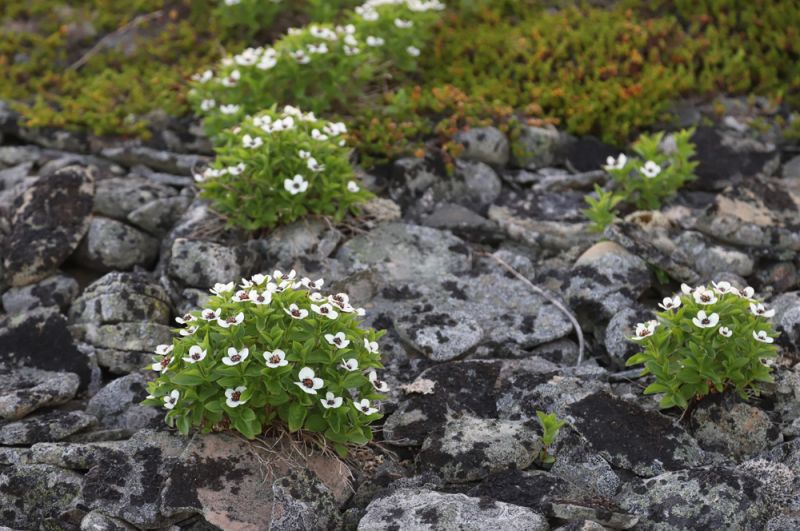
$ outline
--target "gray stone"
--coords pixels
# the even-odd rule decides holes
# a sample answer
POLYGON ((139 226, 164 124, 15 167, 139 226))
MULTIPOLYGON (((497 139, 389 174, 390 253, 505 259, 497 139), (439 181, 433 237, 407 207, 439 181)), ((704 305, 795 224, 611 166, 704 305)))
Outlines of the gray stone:
POLYGON ((430 531, 448 529, 457 529, 463 531, 484 531, 488 529, 501 529, 505 531, 545 531, 549 529, 546 519, 540 514, 528 508, 499 502, 486 501, 461 494, 448 494, 420 488, 414 489, 399 489, 388 496, 375 499, 367 508, 366 513, 358 525, 358 531, 384 531, 389 526, 395 526, 399 529, 421 531, 430 531))
POLYGON ((545 128, 527 125, 521 125, 517 136, 511 138, 511 162, 513 166, 532 170, 555 165, 563 160, 561 153, 565 141, 557 130, 551 127, 545 128))
POLYGON ((463 355, 480 343, 484 335, 482 328, 476 320, 468 312, 447 310, 438 313, 436 309, 430 312, 425 312, 426 305, 422 303, 397 314, 394 320, 396 330, 400 338, 415 350, 422 353, 431 360, 440 362, 454 359, 463 355))
POLYGON ((598 497, 610 499, 614 497, 623 482, 606 459, 596 452, 587 447, 584 440, 570 427, 566 426, 561 428, 553 453, 557 459, 550 469, 550 473, 572 484, 580 487, 585 492, 598 497))
POLYGON ((133 225, 155 236, 160 237, 166 235, 172 227, 180 218, 189 206, 191 202, 191 198, 184 196, 176 196, 153 200, 130 212, 127 217, 127 221, 133 225))
POLYGON ((800 349, 800 291, 795 291, 782 294, 770 301, 770 306, 776 311, 775 315, 772 319, 781 335, 776 339, 779 343, 789 348, 800 349))
POLYGON ((14 166, 28 162, 35 162, 40 159, 42 151, 40 147, 33 145, 27 145, 15 146, 9 145, 7 146, 0 146, 0 164, 7 166, 14 166))
POLYGON ((22 368, 9 371, 0 371, 0 418, 11 420, 21 419, 30 413, 43 407, 59 405, 67 402, 74 397, 80 384, 80 379, 75 373, 53 372, 22 368))
POLYGON ((194 168, 208 163, 209 158, 202 156, 161 151, 148 147, 133 144, 116 147, 109 147, 101 150, 100 155, 105 158, 129 167, 139 165, 143 165, 156 170, 172 174, 191 176, 194 168))
POLYGON ((472 210, 460 205, 448 203, 444 203, 437 206, 433 212, 421 220, 421 225, 441 230, 450 230, 456 235, 471 241, 496 241, 502 239, 500 228, 494 223, 472 210))
POLYGON ((263 242, 263 251, 266 263, 275 264, 276 268, 284 264, 291 264, 294 260, 302 257, 312 260, 321 260, 330 256, 339 244, 343 236, 341 232, 322 219, 314 218, 308 218, 274 229, 263 242))
POLYGON ((682 429, 675 426, 670 419, 655 412, 647 411, 637 405, 602 392, 590 395, 567 407, 567 411, 573 418, 572 426, 588 443, 590 447, 613 465, 644 477, 652 477, 670 470, 677 470, 702 464, 705 456, 695 440, 682 429))
POLYGON ((514 505, 528 507, 540 513, 545 513, 549 508, 549 503, 552 499, 581 497, 585 494, 569 482, 547 472, 532 469, 521 471, 513 468, 490 474, 486 479, 465 493, 470 496, 490 499, 514 505))
POLYGON ((15 529, 75 529, 70 519, 70 515, 76 508, 82 485, 82 478, 80 474, 47 465, 19 465, 2 469, 0 480, 0 524, 10 526, 15 529))
POLYGON ((3 263, 7 282, 12 286, 23 286, 48 277, 70 256, 88 230, 94 186, 94 177, 86 168, 68 167, 45 179, 40 178, 15 200, 15 210, 11 222, 12 228, 3 245, 3 263))
POLYGON ((606 500, 600 499, 581 500, 565 499, 557 499, 548 504, 547 515, 559 520, 576 521, 587 519, 600 523, 611 529, 630 529, 635 527, 639 520, 637 516, 625 512, 606 500))
POLYGON ((783 179, 796 180, 800 179, 800 155, 796 155, 783 164, 781 175, 782 174, 783 179))
POLYGON ((156 172, 144 165, 137 164, 130 168, 130 174, 146 178, 154 182, 159 184, 182 188, 191 187, 194 183, 193 177, 186 175, 177 175, 160 172, 156 172))
POLYGON ((148 321, 161 324, 169 324, 170 311, 169 298, 164 289, 144 273, 131 273, 111 272, 89 285, 72 305, 69 314, 71 323, 111 324, 125 322, 148 321))
POLYGON ((478 127, 459 132, 455 137, 455 141, 459 143, 464 147, 459 157, 465 160, 469 160, 481 162, 500 168, 504 167, 509 161, 509 142, 505 135, 495 127, 478 127))
POLYGON ((251 266, 253 259, 244 247, 228 247, 210 241, 192 240, 177 237, 172 244, 171 253, 168 266, 168 272, 170 276, 191 287, 207 288, 211 287, 216 283, 225 283, 243 277, 251 266))
POLYGON ((604 344, 611 363, 614 367, 621 370, 625 368, 625 362, 632 356, 641 350, 640 346, 629 338, 633 336, 636 324, 645 321, 649 319, 648 313, 642 308, 637 307, 635 308, 624 308, 618 312, 611 318, 605 331, 604 344))
POLYGON ((94 217, 86 236, 76 251, 76 260, 80 265, 96 271, 127 270, 137 266, 148 268, 153 265, 158 255, 159 241, 155 238, 131 226, 116 220, 100 217, 94 217))
POLYGON ((753 273, 754 263, 753 257, 748 254, 733 248, 711 244, 702 234, 692 231, 684 231, 677 237, 676 243, 694 263, 694 267, 699 273, 707 278, 714 278, 718 273, 731 272, 743 277, 747 277, 753 273))
POLYGON ((80 526, 80 531, 136 531, 136 528, 121 520, 109 517, 98 511, 94 510, 89 512, 82 520, 80 526))
POLYGON ((738 460, 749 458, 781 441, 780 432, 764 411, 753 406, 739 402, 728 396, 721 399, 717 397, 705 398, 692 413, 692 433, 704 449, 717 451, 738 460))
POLYGON ((437 190, 437 202, 445 201, 465 206, 479 213, 485 213, 490 205, 501 195, 502 183, 493 169, 487 165, 480 162, 474 162, 456 161, 455 171, 452 179, 438 181, 435 186, 437 190))
POLYGON ((62 274, 57 274, 34 284, 22 287, 11 288, 2 295, 3 307, 8 314, 15 314, 24 312, 40 307, 55 306, 64 312, 79 293, 79 286, 75 278, 62 274))
POLYGON ((520 421, 485 419, 465 415, 459 418, 449 420, 440 428, 432 432, 425 441, 417 457, 417 465, 421 470, 434 472, 442 476, 448 483, 462 483, 484 479, 491 473, 511 468, 524 469, 531 465, 543 447, 541 442, 532 424, 520 421))
POLYGON ((138 351, 122 350, 110 348, 99 348, 95 347, 94 350, 97 360, 98 365, 108 370, 110 374, 121 375, 148 369, 152 365, 153 351, 138 351))
POLYGON ((95 443, 53 442, 36 443, 30 449, 29 459, 30 464, 44 464, 56 466, 66 469, 85 472, 103 461, 114 457, 123 443, 118 441, 106 441, 95 443))
POLYGON ((583 378, 556 373, 555 369, 547 371, 543 370, 533 372, 521 371, 517 374, 508 375, 497 393, 497 407, 501 417, 516 420, 526 419, 535 417, 535 411, 540 410, 556 414, 560 418, 566 417, 568 413, 568 406, 577 402, 596 392, 609 389, 606 383, 596 378, 583 378))
POLYGON ((270 531, 294 531, 300 529, 337 529, 341 524, 341 517, 337 501, 328 487, 323 483, 309 470, 293 471, 287 476, 273 482, 272 488, 273 494, 271 519, 269 526, 270 531))
POLYGON ((427 211, 433 206, 433 194, 425 195, 440 178, 425 160, 416 158, 402 158, 395 161, 392 170, 392 177, 389 187, 389 194, 392 200, 398 203, 404 210, 412 206, 427 211))
POLYGON ((576 222, 541 220, 523 216, 517 216, 509 207, 493 205, 488 209, 488 218, 496 222, 510 239, 532 246, 537 249, 542 248, 554 251, 564 251, 576 248, 585 248, 592 244, 598 237, 589 231, 589 224, 585 222, 576 222))
POLYGON ((437 278, 446 273, 458 273, 468 271, 471 267, 470 253, 463 241, 449 233, 430 228, 396 223, 389 223, 377 227, 368 233, 354 238, 345 243, 338 251, 337 258, 350 270, 354 272, 370 269, 380 272, 388 283, 437 278))
POLYGON ((795 516, 785 514, 771 517, 766 524, 763 531, 785 531, 793 529, 800 529, 800 515, 795 516))
POLYGON ((8 190, 13 188, 22 183, 25 179, 31 175, 31 171, 33 167, 33 162, 25 162, 12 167, 0 170, 0 190, 8 190))
POLYGON ((74 334, 84 341, 96 347, 110 349, 144 352, 151 352, 158 345, 172 342, 172 330, 167 326, 142 320, 141 322, 126 322, 100 325, 90 324, 77 324, 70 327, 74 334))
POLYGON ((154 200, 167 198, 176 195, 176 191, 170 187, 157 184, 147 179, 129 175, 124 177, 113 177, 97 181, 94 199, 94 212, 98 213, 110 218, 125 221, 130 213, 154 200))
POLYGON ((7 445, 28 445, 39 442, 47 442, 60 441, 71 435, 91 426, 96 422, 96 418, 81 411, 60 411, 56 410, 46 413, 33 415, 24 419, 0 424, 0 444, 7 445))
POLYGON ((97 417, 99 427, 109 429, 126 429, 132 433, 140 429, 151 427, 158 427, 162 421, 163 413, 156 408, 143 406, 139 404, 148 394, 146 386, 147 381, 142 374, 134 373, 114 380, 101 389, 90 399, 86 408, 86 412, 97 417))

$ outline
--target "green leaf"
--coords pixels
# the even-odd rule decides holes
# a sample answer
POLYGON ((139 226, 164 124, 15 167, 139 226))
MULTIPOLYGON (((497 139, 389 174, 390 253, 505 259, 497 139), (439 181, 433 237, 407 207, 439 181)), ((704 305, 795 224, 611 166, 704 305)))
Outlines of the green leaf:
POLYGON ((217 413, 218 412, 222 412, 223 410, 222 406, 220 402, 216 400, 212 401, 210 401, 204 404, 205 409, 209 411, 217 413))
POLYGON ((171 381, 176 384, 181 385, 193 386, 198 385, 204 383, 203 379, 198 373, 197 375, 184 372, 178 372, 171 375, 171 381))
POLYGON ((307 413, 307 407, 298 403, 294 403, 289 406, 288 415, 288 426, 290 431, 294 432, 298 430, 302 427, 304 421, 307 413))
POLYGON ((655 381, 644 389, 643 394, 647 395, 661 393, 665 393, 669 391, 669 388, 666 386, 655 381))
POLYGON ((326 419, 318 412, 311 412, 307 417, 305 421, 305 429, 315 432, 323 432, 328 428, 328 423, 326 419))

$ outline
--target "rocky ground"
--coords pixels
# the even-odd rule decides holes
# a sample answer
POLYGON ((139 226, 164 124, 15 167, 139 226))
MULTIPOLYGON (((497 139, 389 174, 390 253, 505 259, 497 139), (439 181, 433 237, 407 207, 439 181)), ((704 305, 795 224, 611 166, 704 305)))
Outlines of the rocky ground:
MULTIPOLYGON (((180 123, 149 143, 110 143, 74 133, 22 130, 11 113, 0 106, 0 235, 2 239, 0 343, 0 525, 13 529, 217 529, 502 530, 697 529, 787 530, 800 528, 800 299, 800 148, 780 143, 772 131, 745 126, 753 110, 729 99, 725 119, 698 129, 699 178, 658 212, 631 213, 601 238, 588 232, 581 213, 584 195, 606 177, 598 168, 615 149, 588 138, 575 139, 551 130, 525 129, 529 157, 511 156, 505 136, 491 127, 462 134, 466 150, 450 176, 431 160, 406 159, 360 176, 379 197, 367 206, 362 218, 338 227, 311 218, 256 238, 228 228, 195 196, 191 169, 208 160, 207 144, 180 123), (381 342, 391 390, 377 444, 352 453, 348 468, 324 453, 295 458, 296 442, 265 440, 255 447, 227 434, 183 438, 164 426, 163 411, 139 406, 151 375, 143 370, 155 345, 169 341, 173 317, 202 304, 209 285, 276 268, 293 268, 347 291, 367 312, 368 324, 389 330, 381 342), (623 366, 636 347, 624 338, 675 285, 659 283, 657 271, 689 284, 719 278, 754 287, 776 310, 782 353, 775 367, 776 382, 748 402, 720 396, 703 402, 687 424, 678 424, 676 412, 658 413, 656 400, 640 393, 648 383, 623 366), (535 410, 554 412, 570 421, 559 434, 552 468, 534 461, 542 446, 535 410), (565 314, 505 271, 493 257, 505 261, 574 311, 587 338, 586 352, 580 365, 577 336, 565 314)), ((705 109, 697 106, 686 117, 697 121, 705 109)))

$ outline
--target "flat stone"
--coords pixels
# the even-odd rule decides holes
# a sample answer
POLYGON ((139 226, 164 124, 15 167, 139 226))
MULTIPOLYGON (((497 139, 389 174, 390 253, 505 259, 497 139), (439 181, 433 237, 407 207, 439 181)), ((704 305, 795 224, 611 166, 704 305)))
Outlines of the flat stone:
POLYGON ((586 494, 607 499, 612 499, 622 485, 622 481, 607 460, 598 453, 587 446, 582 438, 572 428, 565 426, 560 431, 554 451, 556 459, 550 470, 551 474, 580 488, 586 494))
POLYGON ((461 159, 476 161, 502 168, 508 163, 510 154, 508 138, 500 131, 494 127, 478 127, 469 129, 465 131, 460 131, 455 137, 455 141, 459 143, 463 146, 463 150, 459 156, 461 159))
POLYGON ((530 508, 498 502, 488 502, 461 494, 447 494, 421 488, 415 489, 399 489, 388 496, 374 500, 367 508, 366 513, 358 525, 358 531, 384 531, 390 526, 395 526, 399 529, 426 531, 449 529, 457 529, 463 531, 484 531, 488 529, 501 529, 505 531, 547 531, 549 527, 545 518, 530 508))
POLYGON ((415 350, 422 353, 431 360, 439 362, 452 360, 461 356, 468 352, 482 341, 484 334, 480 325, 468 312, 447 310, 443 312, 431 311, 425 312, 427 306, 424 303, 407 308, 406 312, 399 313, 394 320, 396 330, 400 338, 415 350))
POLYGON ((492 473, 480 483, 468 491, 467 495, 479 498, 486 498, 514 505, 528 507, 540 513, 544 513, 548 508, 548 502, 555 497, 577 496, 582 493, 572 484, 550 473, 539 470, 518 470, 513 468, 492 473))
POLYGON ((153 200, 130 212, 126 218, 129 223, 139 228, 152 235, 159 237, 166 235, 179 219, 189 206, 191 202, 190 198, 182 195, 181 196, 169 197, 153 200))
POLYGON ((74 397, 80 385, 80 378, 75 373, 53 372, 21 368, 23 369, 0 370, 0 418, 11 420, 21 419, 32 412, 43 407, 54 406, 66 403, 74 397))
POLYGON ((777 342, 786 347, 792 349, 800 349, 800 291, 792 291, 779 295, 770 301, 770 307, 776 311, 775 315, 772 319, 781 335, 778 337, 777 342))
POLYGON ((194 168, 209 163, 209 158, 204 156, 184 154, 158 150, 144 146, 132 144, 123 146, 105 148, 101 150, 100 155, 105 158, 129 167, 139 165, 143 165, 156 170, 172 174, 191 176, 194 168))
POLYGON ((110 324, 122 322, 148 321, 161 324, 169 324, 170 311, 169 298, 164 289, 147 275, 142 273, 128 273, 112 272, 102 277, 88 286, 70 308, 70 322, 77 323, 110 324))
POLYGON ((624 308, 612 317, 605 330, 604 345, 610 361, 613 366, 621 370, 625 369, 627 359, 641 351, 640 345, 628 339, 634 335, 635 325, 648 319, 650 314, 646 309, 638 307, 624 308))
POLYGON ((69 518, 70 513, 77 508, 77 503, 82 485, 82 478, 80 474, 49 465, 18 465, 2 469, 0 476, 0 515, 2 515, 2 524, 18 529, 75 529, 69 518))
POLYGON ((136 528, 119 519, 111 518, 96 510, 88 512, 81 521, 80 531, 136 531, 136 528))
POLYGON ((598 499, 584 500, 562 499, 555 499, 549 503, 547 515, 562 520, 573 521, 587 519, 597 522, 612 529, 632 529, 639 521, 639 517, 625 512, 612 503, 598 499))
POLYGON ((29 461, 33 464, 44 464, 56 466, 66 469, 84 472, 99 464, 102 460, 115 457, 123 443, 118 441, 91 443, 57 442, 44 442, 34 444, 30 449, 29 461))
POLYGON ((132 433, 140 429, 159 427, 163 421, 163 412, 156 408, 139 405, 148 395, 146 386, 148 381, 141 373, 133 373, 113 380, 99 391, 90 399, 86 408, 86 412, 97 417, 99 427, 106 429, 125 429, 132 433))
POLYGON ((154 200, 174 196, 178 193, 171 187, 158 184, 144 178, 129 175, 124 177, 115 177, 99 180, 96 184, 94 200, 94 212, 110 218, 125 221, 130 213, 137 209, 154 200))
POLYGON ((6 146, 0 146, 0 164, 7 166, 14 166, 28 162, 35 162, 39 160, 42 151, 40 147, 32 145, 22 145, 18 146, 8 145, 6 146))
POLYGON ((113 375, 122 375, 143 370, 144 369, 149 370, 148 367, 152 365, 153 351, 138 351, 122 350, 110 348, 99 348, 95 347, 94 350, 97 360, 98 365, 106 369, 113 375))
POLYGON ((704 399, 692 413, 692 433, 704 449, 717 451, 738 460, 742 460, 755 455, 780 442, 781 442, 780 432, 764 411, 754 406, 739 402, 729 397, 720 398, 716 396, 704 399))
POLYGON ((312 260, 321 260, 330 256, 341 242, 343 234, 324 220, 315 218, 306 218, 277 228, 268 235, 263 241, 263 252, 267 263, 282 264, 290 264, 296 259, 301 257, 312 260))
POLYGON ((102 348, 146 352, 152 352, 158 344, 171 343, 172 333, 169 327, 156 323, 141 321, 99 325, 89 324, 83 324, 71 325, 70 329, 84 341, 94 346, 102 348))
POLYGON ((62 274, 57 274, 36 283, 21 287, 12 288, 2 294, 3 307, 8 314, 15 314, 24 312, 40 307, 55 306, 64 312, 79 293, 79 286, 75 278, 62 274))
POLYGON ((676 243, 690 258, 694 263, 695 269, 706 278, 712 278, 721 273, 731 272, 743 277, 748 277, 753 273, 755 262, 753 257, 748 254, 729 246, 715 245, 707 240, 702 234, 692 231, 685 231, 678 236, 676 243))
POLYGON ((563 160, 565 140, 554 127, 539 127, 522 124, 517 136, 511 138, 511 164, 516 167, 534 170, 538 168, 552 166, 563 160))
POLYGON ((50 442, 62 440, 75 433, 91 426, 96 422, 96 418, 81 411, 55 411, 34 415, 21 420, 0 424, 0 444, 7 445, 28 445, 39 442, 50 442))
POLYGON ((40 178, 21 195, 17 197, 14 205, 15 211, 11 220, 11 233, 6 237, 3 248, 3 262, 7 282, 12 286, 21 286, 33 283, 50 276, 73 252, 88 229, 94 188, 94 176, 85 168, 73 166, 61 170, 46 179, 40 178))
POLYGON ((224 246, 213 242, 178 238, 173 241, 168 267, 168 273, 172 277, 191 287, 207 288, 211 287, 216 283, 225 283, 245 276, 245 272, 252 260, 247 254, 244 248, 224 246))
POLYGON ((137 266, 148 268, 152 267, 158 255, 159 241, 155 238, 138 229, 116 220, 100 217, 93 217, 87 235, 77 250, 75 257, 78 264, 93 270, 103 272, 114 270, 127 270, 137 266))
POLYGON ((588 247, 598 238, 590 232, 588 222, 576 222, 541 220, 516 215, 511 208, 493 204, 488 211, 488 218, 497 223, 510 239, 538 248, 559 251, 569 250, 577 247, 582 248, 588 247))

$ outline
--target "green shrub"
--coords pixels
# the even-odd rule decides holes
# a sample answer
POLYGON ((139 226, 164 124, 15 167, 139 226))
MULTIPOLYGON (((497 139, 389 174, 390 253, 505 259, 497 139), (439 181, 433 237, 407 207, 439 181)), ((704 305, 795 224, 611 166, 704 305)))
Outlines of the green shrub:
POLYGON ((665 143, 664 133, 644 134, 632 145, 633 151, 639 156, 628 158, 624 153, 615 158, 610 156, 604 169, 611 175, 613 191, 603 190, 595 186, 595 197, 587 196, 586 201, 589 207, 583 212, 592 223, 592 229, 600 232, 614 220, 614 209, 622 201, 635 205, 639 209, 653 210, 660 208, 662 201, 673 194, 687 182, 695 179, 694 171, 698 163, 690 160, 696 153, 694 145, 691 141, 694 129, 677 131, 665 143))
POLYGON ((349 149, 344 146, 346 127, 341 123, 326 122, 288 105, 282 112, 268 110, 246 119, 237 127, 224 132, 216 149, 217 157, 212 167, 195 176, 203 198, 209 199, 214 209, 226 216, 230 224, 252 230, 268 228, 291 222, 307 214, 331 216, 338 222, 349 212, 356 212, 356 205, 371 197, 370 193, 358 185, 349 161, 349 149))
POLYGON ((555 462, 555 456, 550 453, 553 445, 560 429, 567 421, 558 419, 555 413, 546 414, 542 411, 537 410, 536 415, 543 432, 542 438, 543 448, 539 456, 539 461, 544 464, 548 465, 555 462))
POLYGON ((242 32, 246 38, 250 39, 260 31, 270 27, 276 17, 291 6, 291 0, 218 0, 218 4, 212 13, 219 21, 224 31, 230 34, 237 32, 242 32))
POLYGON ((628 359, 627 365, 644 364, 643 374, 652 374, 656 380, 644 390, 645 394, 662 394, 659 407, 666 408, 677 406, 684 409, 711 393, 732 390, 746 400, 749 390, 758 391, 757 382, 771 382, 770 369, 763 361, 775 356, 777 349, 773 343, 777 334, 768 319, 775 313, 754 298, 754 291, 749 287, 740 291, 726 282, 719 282, 710 287, 703 286, 692 288, 684 284, 680 295, 666 298, 658 305, 664 310, 656 314, 658 319, 638 324, 631 340, 641 343, 643 351, 628 359))
POLYGON ((382 333, 359 327, 364 310, 351 307, 347 294, 341 293, 325 297, 317 291, 323 286, 323 280, 297 279, 294 270, 286 274, 276 271, 271 275, 255 275, 241 284, 235 293, 234 283, 216 285, 207 307, 178 318, 178 322, 185 325, 171 345, 160 345, 152 368, 160 374, 148 387, 150 394, 143 404, 167 408, 166 422, 186 435, 192 426, 206 433, 214 430, 233 429, 251 439, 259 435, 269 426, 280 425, 292 432, 303 430, 321 434, 344 456, 348 444, 366 444, 373 436, 368 424, 381 417, 373 402, 382 399, 389 386, 377 377, 376 369, 382 369, 376 341, 382 333))

